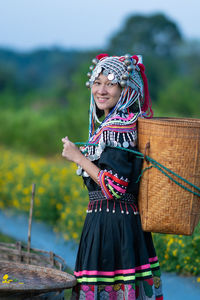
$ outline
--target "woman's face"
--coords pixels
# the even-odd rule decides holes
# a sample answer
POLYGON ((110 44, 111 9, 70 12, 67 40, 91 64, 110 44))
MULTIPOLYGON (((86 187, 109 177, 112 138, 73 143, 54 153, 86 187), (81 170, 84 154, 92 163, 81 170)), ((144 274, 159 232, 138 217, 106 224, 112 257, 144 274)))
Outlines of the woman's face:
POLYGON ((110 110, 115 106, 119 99, 121 94, 121 89, 118 84, 113 84, 107 77, 102 74, 100 74, 98 78, 94 81, 94 83, 91 88, 95 103, 100 110, 104 110, 105 116, 107 116, 110 110))

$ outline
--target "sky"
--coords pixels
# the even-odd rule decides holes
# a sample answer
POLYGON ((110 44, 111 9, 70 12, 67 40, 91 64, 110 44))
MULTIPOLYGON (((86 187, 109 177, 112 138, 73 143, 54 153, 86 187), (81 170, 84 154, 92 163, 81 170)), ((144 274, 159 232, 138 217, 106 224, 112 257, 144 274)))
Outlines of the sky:
POLYGON ((59 47, 70 49, 92 49, 105 47, 112 35, 117 32, 126 20, 127 16, 137 14, 147 15, 160 12, 165 14, 171 20, 175 22, 186 39, 200 39, 200 19, 199 15, 200 9, 200 0, 108 0, 33 0, 0 0, 0 47, 6 47, 24 51, 40 48, 59 47))

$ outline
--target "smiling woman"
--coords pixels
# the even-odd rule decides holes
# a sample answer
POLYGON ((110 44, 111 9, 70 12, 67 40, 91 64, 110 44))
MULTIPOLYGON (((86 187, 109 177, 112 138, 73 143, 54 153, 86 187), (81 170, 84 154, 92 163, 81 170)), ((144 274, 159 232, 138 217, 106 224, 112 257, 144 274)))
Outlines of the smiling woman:
POLYGON ((141 160, 128 151, 123 151, 118 147, 123 147, 137 150, 137 126, 136 122, 139 116, 146 117, 151 117, 152 113, 144 67, 139 61, 138 56, 125 55, 120 57, 100 54, 93 61, 94 65, 90 67, 91 73, 88 73, 89 79, 87 85, 91 90, 89 140, 80 150, 66 137, 62 140, 64 144, 63 156, 79 165, 77 174, 82 176, 89 193, 89 204, 80 242, 74 273, 77 279, 77 285, 73 291, 72 299, 86 299, 147 300, 163 300, 159 264, 153 244, 151 234, 142 231, 137 201, 138 187, 137 179, 141 171, 141 160), (100 122, 99 117, 104 115, 104 120, 100 122))
POLYGON ((105 116, 107 116, 111 108, 115 106, 119 99, 122 91, 120 86, 116 83, 112 83, 112 77, 108 78, 102 74, 100 74, 98 78, 95 81, 92 87, 92 93, 96 104, 99 109, 104 111, 105 116))

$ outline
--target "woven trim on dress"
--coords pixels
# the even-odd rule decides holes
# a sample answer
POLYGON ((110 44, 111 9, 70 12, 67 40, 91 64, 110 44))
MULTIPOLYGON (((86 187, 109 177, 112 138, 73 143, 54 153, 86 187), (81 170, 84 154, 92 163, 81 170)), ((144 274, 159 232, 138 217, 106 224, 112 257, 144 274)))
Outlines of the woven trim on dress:
POLYGON ((103 203, 105 200, 107 204, 106 206, 106 210, 109 214, 109 212, 115 213, 116 211, 116 205, 118 202, 122 214, 126 214, 128 215, 131 211, 134 215, 138 215, 139 214, 138 207, 136 199, 133 194, 127 193, 123 195, 120 199, 116 198, 110 199, 106 198, 103 194, 102 191, 92 191, 94 192, 89 192, 89 202, 88 207, 86 211, 88 213, 94 213, 101 212, 103 208, 103 203))
POLYGON ((129 180, 126 177, 125 179, 122 177, 120 178, 119 179, 117 174, 113 175, 112 172, 112 170, 109 171, 105 170, 101 170, 98 175, 98 180, 101 187, 102 192, 105 196, 107 199, 111 199, 115 198, 119 199, 124 195, 125 195, 129 180))
POLYGON ((111 271, 86 270, 78 271, 74 271, 74 275, 76 276, 77 280, 78 283, 103 284, 125 283, 134 283, 136 279, 142 280, 145 279, 151 278, 155 275, 155 271, 158 278, 160 275, 160 268, 157 256, 149 259, 149 263, 145 265, 138 266, 134 268, 130 269, 117 270, 111 271))
MULTIPOLYGON (((102 191, 98 190, 100 191, 95 191, 89 192, 89 200, 92 201, 100 201, 107 200, 105 196, 103 195, 102 191)), ((120 203, 121 202, 136 202, 136 199, 133 194, 129 193, 124 194, 120 199, 120 203)), ((119 201, 118 199, 116 199, 114 200, 119 201)))

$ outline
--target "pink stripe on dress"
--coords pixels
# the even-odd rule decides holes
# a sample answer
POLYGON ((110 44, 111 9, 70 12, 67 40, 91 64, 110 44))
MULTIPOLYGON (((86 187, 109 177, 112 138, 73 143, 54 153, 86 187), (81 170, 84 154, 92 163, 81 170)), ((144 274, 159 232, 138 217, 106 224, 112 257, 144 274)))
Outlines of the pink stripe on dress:
POLYGON ((150 269, 150 264, 146 264, 146 265, 139 266, 135 268, 136 272, 138 270, 150 269))
POLYGON ((113 276, 117 274, 135 274, 135 271, 140 270, 150 269, 150 264, 146 264, 146 265, 139 266, 133 269, 118 270, 112 271, 99 271, 95 270, 91 271, 86 270, 80 271, 78 272, 74 271, 74 275, 78 276, 89 275, 100 275, 109 276, 113 276))
POLYGON ((115 187, 113 188, 121 193, 125 193, 126 191, 126 189, 124 189, 116 185, 112 182, 113 181, 109 179, 107 180, 109 184, 113 187, 115 187))
POLYGON ((87 275, 100 275, 109 276, 113 276, 117 274, 130 274, 135 273, 135 269, 127 269, 125 270, 106 271, 99 271, 95 270, 91 271, 86 270, 80 271, 78 272, 74 271, 74 275, 78 276, 87 275))
POLYGON ((156 256, 157 257, 149 258, 149 262, 153 262, 158 261, 158 257, 156 256))

